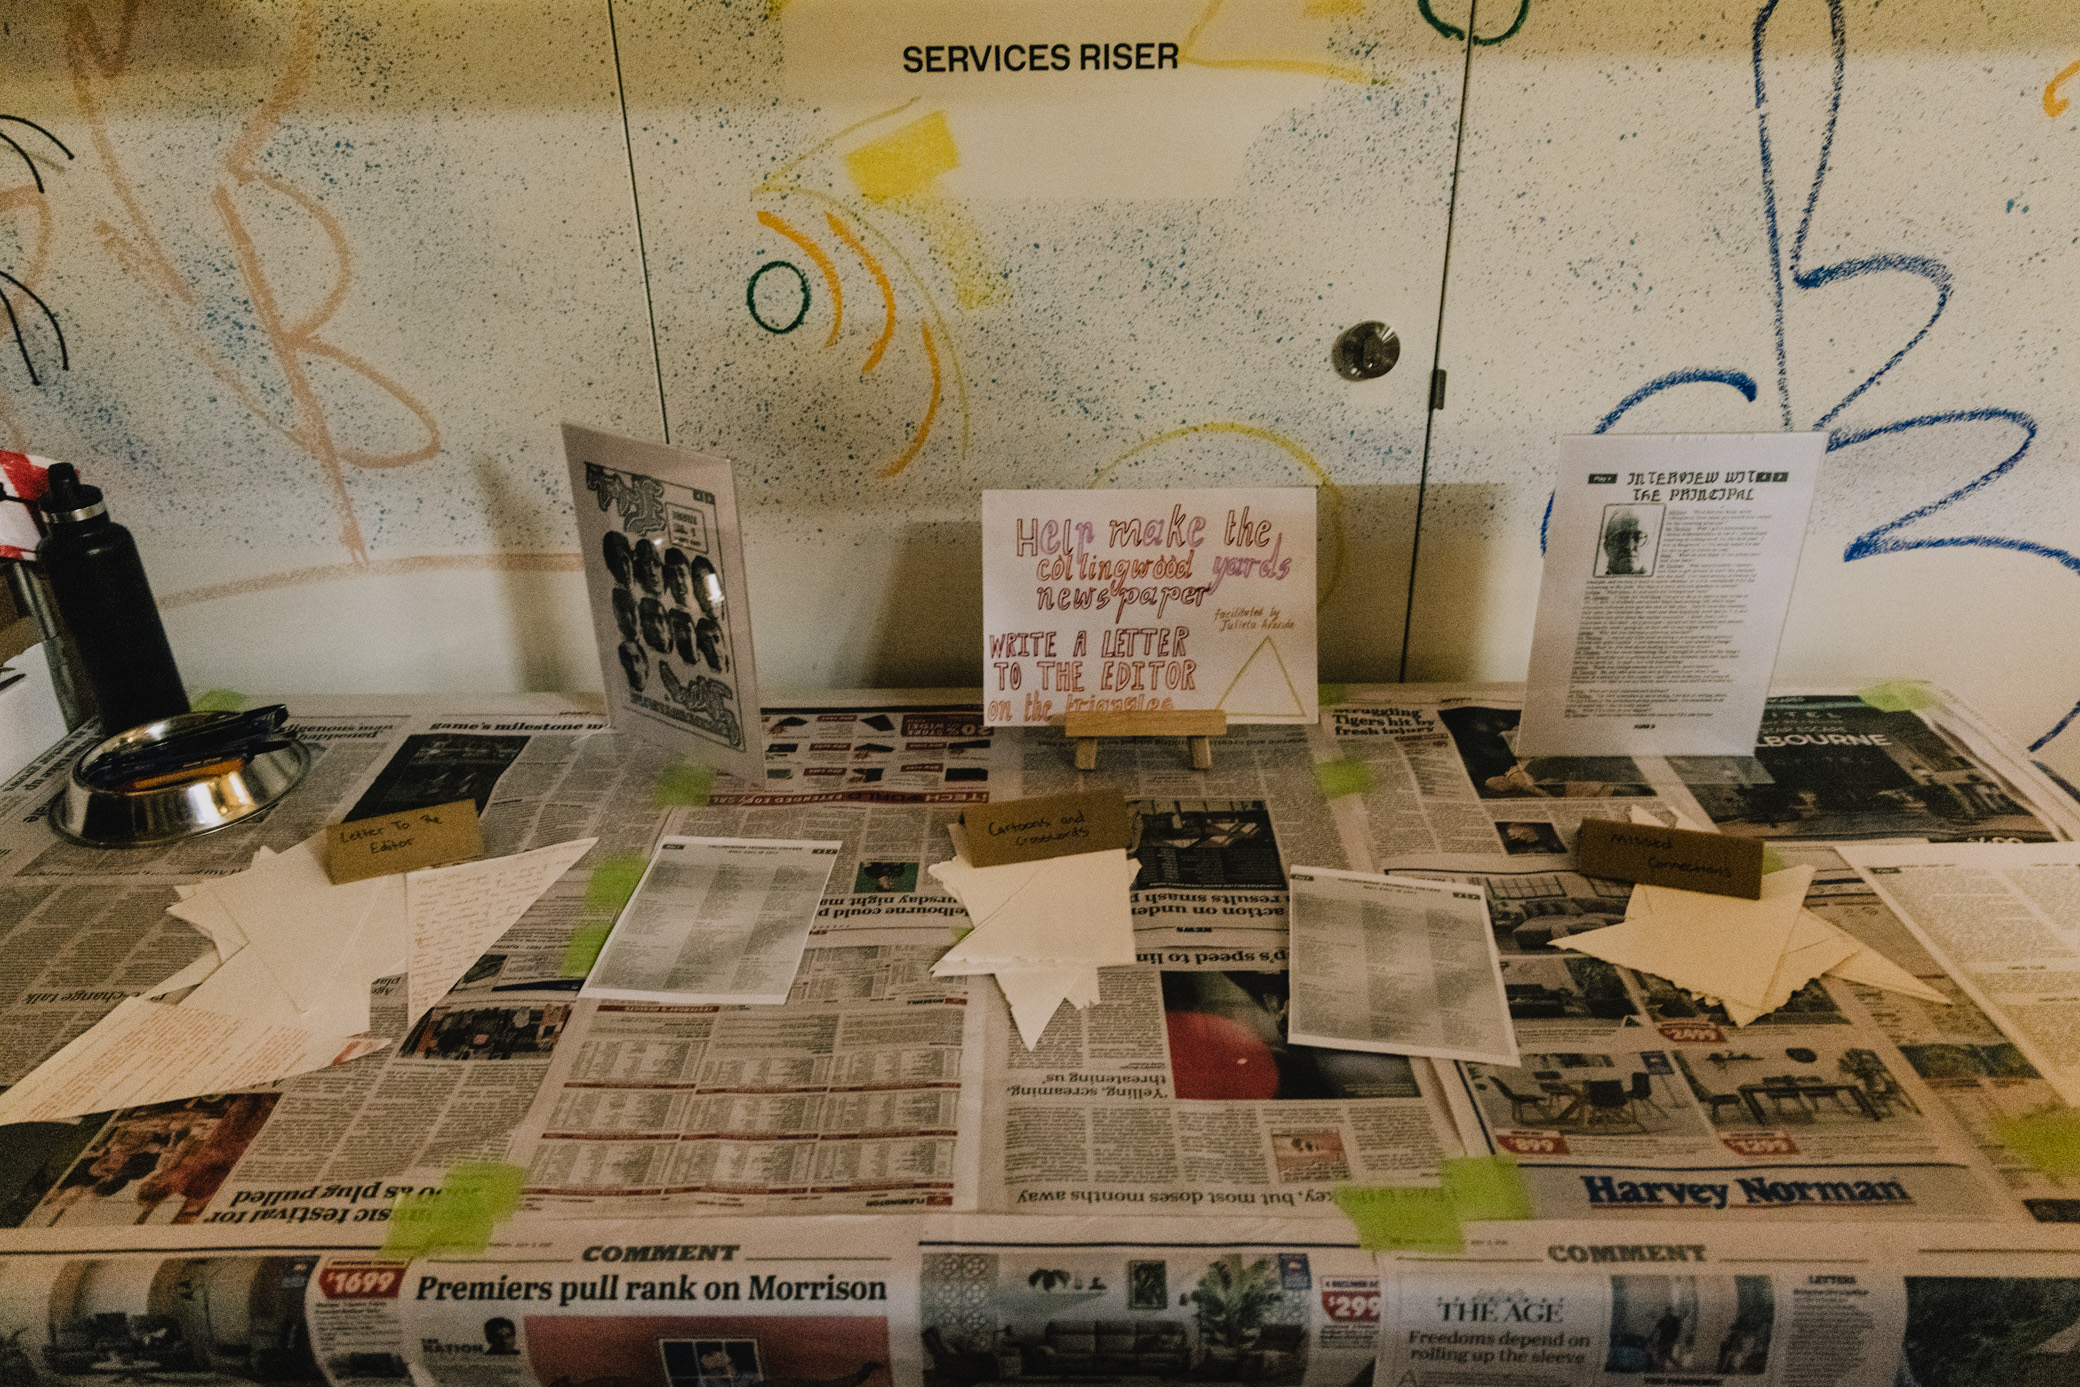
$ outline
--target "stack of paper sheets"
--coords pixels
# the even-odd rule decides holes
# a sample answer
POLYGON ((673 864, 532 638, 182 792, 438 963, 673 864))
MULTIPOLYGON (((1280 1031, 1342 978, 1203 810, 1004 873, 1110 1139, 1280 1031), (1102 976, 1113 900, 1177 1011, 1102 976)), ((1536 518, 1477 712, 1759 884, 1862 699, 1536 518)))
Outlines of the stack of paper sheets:
MULTIPOLYGON (((1809 866, 1783 869, 1763 875, 1759 901, 1644 884, 1635 886, 1622 924, 1566 937, 1565 947, 1635 970, 1657 975, 1692 993, 1718 1001, 1736 1024, 1745 1025, 1784 1006, 1798 990, 1823 973, 1940 1002, 1947 1000, 1905 971, 1803 906, 1815 870, 1809 866)), ((1635 811, 1635 822, 1658 822, 1635 811)))
POLYGON ((963 829, 950 826, 958 858, 927 869, 962 903, 975 927, 934 965, 935 976, 994 973, 1025 1044, 1032 1049, 1064 1000, 1081 1009, 1099 1000, 1098 968, 1134 963, 1130 890, 1140 866, 1120 848, 984 868, 972 866, 963 829))
POLYGON ((248 871, 177 890, 181 898, 167 910, 205 934, 213 946, 201 958, 141 996, 129 999, 0 1097, 0 1123, 45 1120, 245 1088, 367 1055, 390 1042, 370 1035, 370 988, 377 979, 408 973, 408 1030, 592 843, 590 838, 503 858, 334 885, 325 871, 323 833, 279 855, 262 849, 248 871), (191 988, 177 1003, 159 999, 191 988))

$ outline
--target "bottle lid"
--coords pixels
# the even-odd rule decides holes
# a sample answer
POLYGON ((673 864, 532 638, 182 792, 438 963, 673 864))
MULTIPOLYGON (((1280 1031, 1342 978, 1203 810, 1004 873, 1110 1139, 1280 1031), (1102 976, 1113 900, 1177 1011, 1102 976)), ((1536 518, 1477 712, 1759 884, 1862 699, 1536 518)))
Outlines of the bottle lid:
POLYGON ((46 519, 58 523, 76 523, 107 515, 101 489, 81 482, 73 464, 55 463, 48 468, 46 476, 48 490, 42 504, 46 519))

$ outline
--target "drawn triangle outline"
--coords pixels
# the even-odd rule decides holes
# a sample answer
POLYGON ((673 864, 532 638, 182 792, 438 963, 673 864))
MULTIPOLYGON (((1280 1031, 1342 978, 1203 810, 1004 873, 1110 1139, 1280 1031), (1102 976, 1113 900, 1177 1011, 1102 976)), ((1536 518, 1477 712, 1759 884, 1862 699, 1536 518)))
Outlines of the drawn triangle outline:
POLYGON ((1273 637, 1267 634, 1244 663, 1225 690, 1216 704, 1232 717, 1256 717, 1304 719, 1306 715, 1304 705, 1292 681, 1273 637), (1276 664, 1279 677, 1292 701, 1291 711, 1280 709, 1237 709, 1228 707, 1228 699, 1268 647, 1272 659, 1276 664))

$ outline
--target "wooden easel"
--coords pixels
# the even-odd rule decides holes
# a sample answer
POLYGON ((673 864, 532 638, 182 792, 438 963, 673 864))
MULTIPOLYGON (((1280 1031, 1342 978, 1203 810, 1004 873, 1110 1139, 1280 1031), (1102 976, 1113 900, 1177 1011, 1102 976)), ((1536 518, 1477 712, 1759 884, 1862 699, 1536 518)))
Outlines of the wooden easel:
POLYGON ((1223 709, 1109 712, 1097 711, 1067 713, 1064 732, 1075 744, 1075 768, 1082 772, 1096 769, 1099 741, 1103 737, 1177 736, 1187 739, 1192 768, 1210 771, 1212 764, 1210 738, 1226 734, 1227 718, 1223 709))

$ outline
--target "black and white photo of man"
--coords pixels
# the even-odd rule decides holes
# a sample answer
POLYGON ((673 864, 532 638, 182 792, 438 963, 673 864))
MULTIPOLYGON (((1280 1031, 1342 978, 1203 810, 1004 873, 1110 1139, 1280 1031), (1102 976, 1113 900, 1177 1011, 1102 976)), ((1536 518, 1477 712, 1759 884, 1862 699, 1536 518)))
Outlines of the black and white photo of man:
POLYGON ((604 536, 602 542, 603 557, 608 569, 616 584, 625 588, 630 584, 632 577, 632 553, 630 543, 626 535, 617 530, 608 530, 604 536))
POLYGON ((627 588, 617 586, 611 590, 610 600, 616 624, 623 640, 636 640, 639 633, 637 604, 633 596, 627 588))
POLYGON ((644 597, 638 604, 642 641, 652 649, 667 654, 671 648, 671 640, 663 605, 654 597, 644 597))
POLYGON ((630 689, 634 692, 641 692, 647 683, 650 671, 650 656, 641 643, 633 640, 623 640, 616 649, 630 689))
POLYGON ((656 542, 648 540, 639 540, 632 545, 632 569, 635 583, 653 598, 661 596, 663 589, 661 556, 656 542))
POLYGON ((1599 548, 1594 567, 1594 576, 1652 576, 1664 511, 1663 505, 1622 504, 1605 507, 1599 548))

